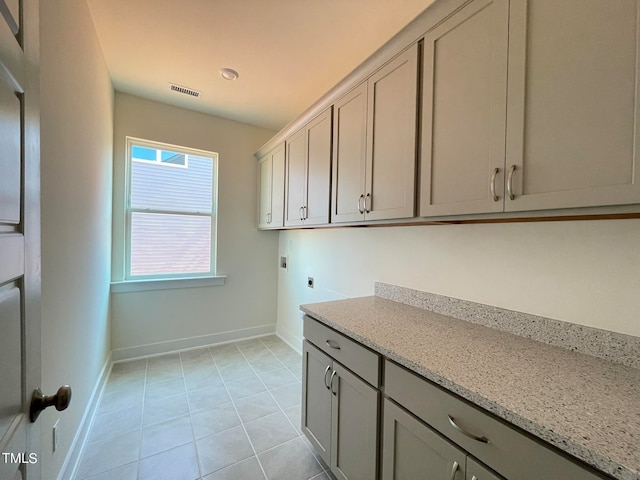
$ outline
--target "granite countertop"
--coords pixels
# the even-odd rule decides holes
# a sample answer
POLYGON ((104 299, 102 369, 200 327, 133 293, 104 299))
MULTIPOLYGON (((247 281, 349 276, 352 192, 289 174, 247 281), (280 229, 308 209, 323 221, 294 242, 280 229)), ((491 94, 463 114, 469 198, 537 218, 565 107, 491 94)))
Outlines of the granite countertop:
POLYGON ((362 297, 300 306, 302 311, 387 357, 547 442, 620 480, 640 480, 640 369, 623 365, 418 308, 379 297, 362 297))

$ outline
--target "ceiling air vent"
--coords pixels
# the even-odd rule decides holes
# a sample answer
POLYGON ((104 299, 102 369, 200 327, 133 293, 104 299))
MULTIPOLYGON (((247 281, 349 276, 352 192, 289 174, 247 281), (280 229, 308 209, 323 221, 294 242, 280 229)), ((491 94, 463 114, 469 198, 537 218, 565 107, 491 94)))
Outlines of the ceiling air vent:
POLYGON ((201 94, 201 92, 185 87, 170 83, 170 90, 180 93, 192 96, 198 98, 201 94))

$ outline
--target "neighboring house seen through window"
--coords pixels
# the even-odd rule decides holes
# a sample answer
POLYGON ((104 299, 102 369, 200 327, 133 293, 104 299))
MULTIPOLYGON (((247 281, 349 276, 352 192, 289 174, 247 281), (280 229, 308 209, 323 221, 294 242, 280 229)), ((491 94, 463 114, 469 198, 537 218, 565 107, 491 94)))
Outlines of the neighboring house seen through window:
POLYGON ((127 137, 126 275, 127 280, 195 277, 215 275, 215 245, 217 198, 217 153, 197 150, 127 137))

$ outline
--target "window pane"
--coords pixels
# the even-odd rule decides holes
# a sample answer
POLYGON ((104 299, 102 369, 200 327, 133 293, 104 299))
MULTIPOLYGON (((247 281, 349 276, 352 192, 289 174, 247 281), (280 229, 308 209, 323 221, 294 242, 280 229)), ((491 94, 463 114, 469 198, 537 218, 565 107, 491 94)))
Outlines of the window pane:
POLYGON ((152 161, 156 161, 156 150, 149 148, 137 146, 132 146, 132 158, 135 159, 152 161))
POLYGON ((161 151, 161 162, 175 165, 179 165, 184 166, 186 163, 186 155, 174 152, 166 151, 161 151))
POLYGON ((189 213, 212 213, 212 188, 213 162, 211 158, 197 157, 190 157, 187 168, 179 168, 160 163, 131 162, 131 208, 139 209, 165 210, 189 213))
POLYGON ((172 215, 141 213, 132 213, 131 226, 131 276, 142 275, 189 273, 205 273, 210 271, 211 247, 211 217, 207 217, 183 215, 172 215))

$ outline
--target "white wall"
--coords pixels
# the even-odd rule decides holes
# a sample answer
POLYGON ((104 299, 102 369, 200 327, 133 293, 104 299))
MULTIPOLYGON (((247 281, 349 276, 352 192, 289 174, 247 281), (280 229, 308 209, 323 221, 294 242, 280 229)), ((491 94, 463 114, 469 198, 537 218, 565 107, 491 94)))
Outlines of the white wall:
POLYGON ((299 342, 302 335, 298 304, 350 297, 372 295, 375 280, 453 297, 632 335, 640 336, 640 220, 567 221, 555 222, 332 229, 284 231, 280 237, 280 255, 288 255, 288 271, 279 269, 278 296, 278 332, 293 342, 299 342), (306 286, 308 275, 315 278, 314 290, 306 286))
POLYGON ((71 406, 62 413, 49 408, 38 418, 42 428, 41 448, 42 478, 56 479, 89 403, 90 397, 110 351, 109 296, 111 241, 112 130, 113 114, 113 90, 85 0, 41 1, 41 148, 42 224, 42 389, 45 394, 54 394, 60 385, 67 383, 73 387, 71 406), (60 443, 58 450, 52 455, 52 424, 59 418, 60 443))
MULTIPOLYGON (((112 294, 112 345, 115 350, 265 326, 275 329, 276 315, 278 234, 274 232, 260 232, 256 230, 257 200, 257 162, 252 154, 275 133, 269 130, 183 109, 117 92, 115 101, 114 174, 118 180, 124 177, 125 136, 131 136, 210 151, 219 152, 217 271, 228 276, 225 286, 112 294)), ((123 246, 123 186, 120 180, 114 187, 114 249, 113 280, 122 280, 123 246)))

